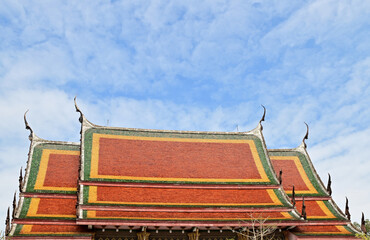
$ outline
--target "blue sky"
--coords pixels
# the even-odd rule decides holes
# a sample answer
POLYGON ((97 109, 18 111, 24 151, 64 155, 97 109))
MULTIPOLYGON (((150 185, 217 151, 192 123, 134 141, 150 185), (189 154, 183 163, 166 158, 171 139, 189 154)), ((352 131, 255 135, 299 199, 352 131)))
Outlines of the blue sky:
POLYGON ((78 115, 74 110, 73 97, 77 94, 80 107, 90 121, 97 124, 124 127, 211 131, 248 131, 255 127, 262 115, 261 103, 268 109, 263 131, 268 148, 293 148, 299 145, 305 133, 304 121, 310 125, 308 151, 318 172, 326 183, 328 171, 332 174, 334 199, 343 210, 346 195, 349 199, 353 220, 359 221, 362 210, 370 218, 370 147, 370 1, 337 1, 333 0, 307 1, 133 1, 29 1, 4 0, 0 4, 0 168, 0 219, 4 219, 6 208, 11 204, 13 192, 17 189, 19 167, 26 165, 29 141, 23 123, 23 113, 29 108, 29 122, 38 136, 51 140, 80 141, 78 115))

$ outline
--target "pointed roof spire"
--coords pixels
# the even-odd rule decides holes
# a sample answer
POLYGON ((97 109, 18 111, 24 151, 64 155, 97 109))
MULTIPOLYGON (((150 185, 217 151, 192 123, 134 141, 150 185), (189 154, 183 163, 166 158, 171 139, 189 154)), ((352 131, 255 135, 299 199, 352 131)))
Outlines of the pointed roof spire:
POLYGON ((80 113, 80 117, 79 120, 81 124, 83 121, 83 114, 77 105, 76 100, 77 96, 75 96, 74 99, 74 101, 76 112, 80 113))
POLYGON ((331 185, 332 181, 331 180, 331 175, 328 173, 329 178, 328 176, 327 192, 329 193, 330 197, 332 193, 331 185))
POLYGON ((362 211, 361 225, 361 229, 363 233, 367 234, 366 224, 364 214, 362 211))
POLYGON ((12 207, 13 207, 12 212, 12 219, 16 218, 15 217, 16 207, 16 193, 15 191, 14 195, 12 207))
POLYGON ((351 215, 349 211, 348 199, 346 196, 345 214, 346 215, 348 220, 351 220, 351 215))
POLYGON ((33 131, 31 127, 29 126, 26 116, 29 110, 28 110, 24 113, 24 117, 25 129, 30 131, 29 139, 32 140, 33 136, 33 131))
POLYGON ((279 174, 279 183, 281 186, 282 182, 282 173, 283 173, 282 169, 280 169, 279 174))
POLYGON ((296 203, 295 198, 295 188, 293 184, 292 193, 292 199, 293 207, 294 207, 296 203))
POLYGON ((22 192, 23 184, 23 183, 22 168, 21 166, 20 170, 19 181, 19 192, 21 193, 22 192))
POLYGON ((302 213, 301 214, 304 220, 307 220, 306 208, 305 203, 304 197, 303 195, 302 208, 302 213))
POLYGON ((305 142, 305 140, 309 139, 308 138, 309 132, 309 127, 307 123, 305 122, 304 122, 306 126, 306 133, 302 141, 302 143, 305 149, 307 146, 305 142))
POLYGON ((8 207, 6 220, 5 223, 6 226, 5 233, 6 236, 9 235, 10 231, 10 207, 8 207))
POLYGON ((263 115, 259 122, 260 128, 261 126, 261 132, 263 129, 263 127, 261 123, 263 122, 261 121, 265 121, 266 112, 266 108, 261 104, 262 108, 263 106, 264 111, 263 115))

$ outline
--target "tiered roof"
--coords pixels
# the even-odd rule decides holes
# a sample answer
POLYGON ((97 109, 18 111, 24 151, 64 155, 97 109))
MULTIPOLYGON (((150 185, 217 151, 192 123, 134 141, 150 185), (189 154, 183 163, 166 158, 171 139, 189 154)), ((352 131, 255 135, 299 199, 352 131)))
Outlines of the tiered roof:
POLYGON ((266 217, 276 221, 299 220, 299 215, 280 186, 271 166, 260 130, 244 133, 188 132, 133 129, 102 127, 91 124, 83 117, 81 154, 82 166, 81 171, 79 213, 78 223, 108 226, 128 226, 142 224, 150 226, 183 227, 201 226, 210 227, 227 225, 232 226, 240 225, 240 221, 248 220, 257 216, 266 217))
POLYGON ((92 234, 84 227, 77 225, 76 221, 77 185, 79 164, 80 148, 79 144, 67 142, 53 142, 40 139, 32 131, 30 136, 31 142, 29 157, 24 181, 20 180, 20 197, 18 206, 15 210, 15 216, 11 230, 12 239, 24 239, 25 235, 31 238, 40 239, 44 237, 64 237, 70 239, 91 239, 92 234))
POLYGON ((311 226, 300 226, 291 231, 298 235, 316 235, 321 236, 330 235, 352 235, 357 232, 356 228, 351 224, 347 216, 345 216, 333 200, 331 196, 331 183, 330 178, 326 188, 315 170, 307 152, 304 140, 299 147, 292 149, 279 149, 269 150, 269 155, 276 172, 282 171, 284 174, 283 188, 293 201, 293 194, 297 210, 302 213, 302 208, 305 209, 306 218, 309 222, 311 226))
POLYGON ((90 229, 135 229, 143 227, 150 229, 159 229, 188 230, 196 228, 205 230, 234 229, 251 226, 254 219, 264 219, 266 224, 274 225, 283 230, 289 229, 296 236, 342 236, 353 237, 356 230, 335 204, 315 171, 303 144, 297 149, 279 150, 267 150, 262 133, 261 120, 257 128, 249 132, 201 132, 148 130, 97 126, 89 122, 76 106, 81 115, 81 143, 76 143, 47 141, 37 137, 26 123, 27 128, 31 130, 31 143, 28 163, 24 180, 21 179, 19 204, 16 208, 10 234, 15 239, 92 239, 94 232, 90 229))

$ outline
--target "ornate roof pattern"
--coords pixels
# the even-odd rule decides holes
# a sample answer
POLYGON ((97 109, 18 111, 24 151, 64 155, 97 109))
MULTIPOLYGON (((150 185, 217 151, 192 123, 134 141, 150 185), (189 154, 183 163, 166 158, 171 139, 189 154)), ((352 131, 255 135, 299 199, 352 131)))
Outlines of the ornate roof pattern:
POLYGON ((81 163, 79 205, 79 217, 77 221, 82 224, 93 220, 104 225, 110 220, 114 220, 116 225, 126 224, 136 221, 156 221, 169 226, 192 224, 196 222, 211 226, 214 222, 227 221, 237 224, 241 219, 250 220, 253 213, 250 209, 262 216, 269 216, 270 220, 284 221, 289 220, 301 221, 298 213, 281 187, 271 165, 266 149, 260 126, 253 131, 244 133, 172 131, 118 128, 97 126, 87 121, 82 114, 81 163))
POLYGON ((79 158, 80 150, 79 144, 67 142, 59 142, 43 140, 38 137, 31 130, 30 140, 31 140, 29 156, 25 175, 24 179, 20 178, 20 194, 18 206, 14 205, 14 217, 12 227, 10 233, 13 239, 28 237, 38 238, 63 237, 69 239, 76 236, 91 239, 91 235, 84 227, 76 225, 76 214, 78 169, 80 164, 79 158))
POLYGON ((168 183, 193 183, 216 184, 278 184, 277 179, 273 176, 261 139, 251 134, 240 134, 210 133, 151 131, 98 127, 85 130, 82 144, 84 148, 83 180, 90 181, 141 182, 168 183))
POLYGON ((296 236, 309 237, 353 237, 357 231, 331 198, 331 189, 326 189, 315 170, 306 150, 304 140, 301 146, 295 149, 267 150, 262 132, 261 120, 257 128, 249 132, 201 132, 134 129, 97 126, 89 122, 76 106, 76 110, 81 114, 81 143, 47 141, 39 138, 35 135, 25 119, 26 126, 31 132, 30 138, 31 142, 25 177, 20 176, 20 192, 18 205, 14 200, 12 226, 7 233, 14 239, 93 239, 94 232, 90 230, 91 226, 121 228, 159 227, 189 229, 200 227, 204 230, 212 228, 234 228, 251 226, 256 219, 265 219, 267 224, 272 224, 282 228, 290 228, 289 232, 296 236))
POLYGON ((295 233, 302 235, 353 235, 356 231, 348 219, 336 205, 331 196, 331 189, 326 188, 318 175, 306 150, 304 141, 300 146, 294 149, 277 149, 269 150, 269 155, 273 165, 275 172, 283 172, 283 178, 282 185, 293 202, 293 194, 297 210, 302 213, 304 212, 307 220, 310 220, 311 224, 309 227, 305 226, 301 226, 295 230, 295 233), (320 225, 322 221, 327 221, 325 226, 320 225), (316 227, 315 222, 320 222, 316 227))

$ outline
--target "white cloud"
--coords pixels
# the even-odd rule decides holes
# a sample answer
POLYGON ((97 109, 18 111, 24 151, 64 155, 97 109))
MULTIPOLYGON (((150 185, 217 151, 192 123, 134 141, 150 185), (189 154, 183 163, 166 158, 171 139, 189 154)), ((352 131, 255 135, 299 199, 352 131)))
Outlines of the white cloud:
MULTIPOLYGON (((370 62, 369 27, 370 5, 365 1, 247 1, 211 1, 175 2, 171 1, 99 2, 95 1, 65 2, 25 2, 8 0, 3 2, 0 8, 0 72, 0 129, 0 156, 2 176, 15 178, 21 165, 25 164, 25 153, 28 148, 27 133, 24 129, 22 115, 29 108, 29 122, 39 136, 53 140, 79 140, 78 114, 74 110, 72 99, 77 94, 80 107, 93 123, 105 125, 108 119, 111 126, 193 130, 232 131, 239 125, 239 130, 249 130, 255 127, 262 114, 261 103, 268 108, 264 131, 268 148, 297 147, 305 133, 304 120, 310 124, 309 150, 317 170, 326 177, 326 171, 330 171, 335 179, 334 196, 340 206, 345 192, 353 203, 353 214, 358 218, 360 208, 367 212, 370 208, 364 200, 370 198, 368 190, 362 191, 357 184, 365 182, 368 162, 364 161, 370 121, 370 89, 369 76, 370 62), (352 162, 350 174, 345 171, 348 161, 352 162)), ((11 201, 11 185, 1 186, 6 194, 0 203, 2 212, 11 201)))

